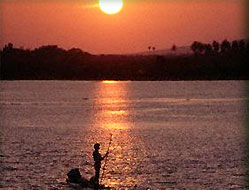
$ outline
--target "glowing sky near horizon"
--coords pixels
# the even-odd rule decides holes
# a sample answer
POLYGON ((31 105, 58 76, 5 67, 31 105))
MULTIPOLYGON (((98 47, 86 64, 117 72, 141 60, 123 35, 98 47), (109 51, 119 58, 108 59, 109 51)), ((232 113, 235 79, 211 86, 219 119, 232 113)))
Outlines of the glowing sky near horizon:
POLYGON ((105 53, 128 53, 146 51, 148 46, 154 46, 158 49, 170 48, 174 44, 181 46, 189 45, 195 40, 204 42, 221 41, 225 39, 231 40, 245 38, 244 24, 244 1, 240 0, 174 0, 155 0, 151 1, 145 0, 123 0, 123 10, 117 14, 111 15, 105 14, 95 5, 99 2, 95 0, 66 0, 62 1, 56 0, 51 1, 19 0, 4 0, 0 2, 1 18, 1 34, 0 47, 11 41, 16 47, 35 48, 42 45, 55 44, 66 49, 77 47, 85 51, 96 54, 105 53))

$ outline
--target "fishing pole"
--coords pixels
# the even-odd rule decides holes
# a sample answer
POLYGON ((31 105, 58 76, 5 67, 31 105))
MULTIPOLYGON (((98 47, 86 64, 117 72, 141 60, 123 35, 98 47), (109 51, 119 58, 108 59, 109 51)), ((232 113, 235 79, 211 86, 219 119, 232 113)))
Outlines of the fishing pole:
POLYGON ((100 182, 100 185, 104 176, 105 166, 106 168, 107 159, 110 147, 112 140, 112 134, 110 134, 110 139, 108 149, 107 148, 107 153, 105 154, 107 154, 105 158, 104 167, 103 165, 103 170, 100 182))

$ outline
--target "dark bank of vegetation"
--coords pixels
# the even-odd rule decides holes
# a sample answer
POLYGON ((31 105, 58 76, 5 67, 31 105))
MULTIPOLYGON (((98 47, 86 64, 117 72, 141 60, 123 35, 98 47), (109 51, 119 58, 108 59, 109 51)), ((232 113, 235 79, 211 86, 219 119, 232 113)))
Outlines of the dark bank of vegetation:
MULTIPOLYGON (((204 44, 199 42, 195 42, 190 46, 194 54, 182 55, 164 55, 166 56, 153 55, 93 55, 76 48, 65 50, 56 46, 45 46, 32 50, 27 50, 20 48, 16 48, 10 43, 5 46, 0 52, 1 60, 0 74, 1 80, 91 80, 249 80, 249 72, 248 68, 249 62, 249 42, 242 40, 230 42, 225 39, 221 44, 215 41, 211 44, 204 44)), ((172 51, 176 50, 175 45, 172 51)))

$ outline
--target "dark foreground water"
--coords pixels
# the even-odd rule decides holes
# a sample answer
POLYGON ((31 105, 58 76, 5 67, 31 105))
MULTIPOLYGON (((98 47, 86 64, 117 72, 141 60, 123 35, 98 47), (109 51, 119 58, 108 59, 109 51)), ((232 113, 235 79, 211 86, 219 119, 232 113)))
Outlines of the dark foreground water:
POLYGON ((245 116, 244 111, 245 98, 243 81, 197 82, 92 82, 38 81, 16 81, 14 82, 0 82, 0 120, 1 130, 0 177, 1 181, 0 189, 8 190, 13 189, 61 189, 66 190, 73 189, 65 183, 66 173, 72 168, 78 167, 83 175, 89 179, 94 174, 92 154, 94 142, 101 142, 101 152, 103 155, 109 145, 110 133, 114 134, 107 163, 102 183, 117 189, 186 189, 190 190, 203 189, 245 189, 243 182, 245 174, 243 163, 244 134, 243 121, 245 116))

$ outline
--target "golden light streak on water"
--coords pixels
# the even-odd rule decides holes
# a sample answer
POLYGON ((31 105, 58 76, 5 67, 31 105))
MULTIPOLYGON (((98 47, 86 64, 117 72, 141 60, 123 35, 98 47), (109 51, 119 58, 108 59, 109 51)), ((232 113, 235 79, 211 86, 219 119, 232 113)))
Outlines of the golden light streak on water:
POLYGON ((99 111, 97 114, 98 119, 100 125, 105 128, 112 130, 113 129, 127 129, 131 127, 127 124, 127 118, 129 114, 129 111, 127 103, 128 85, 126 84, 121 83, 117 81, 101 81, 103 82, 99 84, 96 90, 97 90, 99 95, 100 93, 102 98, 98 99, 99 111))
POLYGON ((118 83, 118 81, 109 80, 105 80, 103 81, 102 82, 102 83, 111 84, 118 83))
MULTIPOLYGON (((96 106, 98 106, 98 112, 95 117, 96 117, 96 122, 101 131, 103 136, 108 136, 107 133, 112 133, 112 142, 110 148, 110 152, 104 176, 102 183, 106 185, 111 187, 120 186, 132 187, 139 182, 137 175, 131 176, 130 177, 130 173, 134 173, 139 167, 139 159, 137 155, 137 142, 140 142, 143 147, 143 143, 138 137, 134 139, 134 134, 131 133, 132 126, 129 121, 129 116, 132 112, 128 102, 129 96, 129 84, 127 83, 112 81, 104 81, 98 84, 96 89, 101 96, 96 103, 96 106)), ((104 151, 107 145, 107 140, 106 139, 104 151)))

